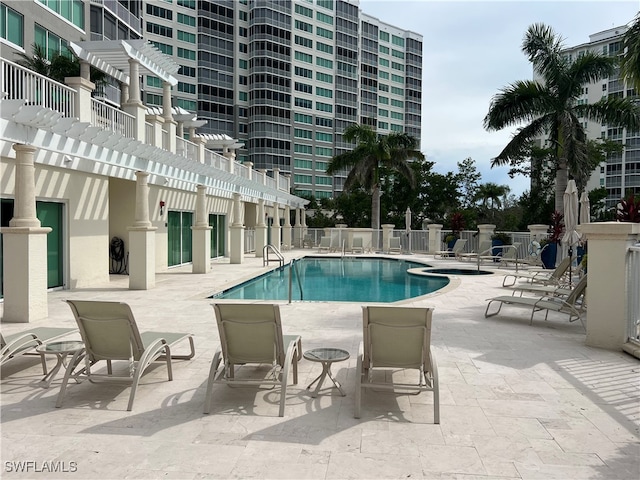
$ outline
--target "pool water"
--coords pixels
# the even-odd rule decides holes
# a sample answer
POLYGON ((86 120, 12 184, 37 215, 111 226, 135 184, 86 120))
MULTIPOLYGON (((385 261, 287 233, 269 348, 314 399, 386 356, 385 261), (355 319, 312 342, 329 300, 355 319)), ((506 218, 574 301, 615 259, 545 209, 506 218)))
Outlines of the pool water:
MULTIPOLYGON (((448 284, 450 279, 440 276, 417 276, 407 274, 408 269, 429 266, 422 263, 384 258, 366 258, 362 257, 334 258, 305 257, 294 262, 292 282, 292 301, 375 302, 394 302, 435 292, 448 284)), ((214 295, 210 298, 227 299, 289 300, 289 280, 291 267, 289 263, 284 269, 278 269, 214 295)))

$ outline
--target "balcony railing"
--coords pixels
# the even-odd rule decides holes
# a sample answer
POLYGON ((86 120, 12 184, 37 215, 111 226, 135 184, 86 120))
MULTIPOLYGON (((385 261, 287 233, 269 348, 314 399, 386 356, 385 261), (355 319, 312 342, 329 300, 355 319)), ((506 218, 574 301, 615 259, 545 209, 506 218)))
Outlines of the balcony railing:
POLYGON ((40 106, 60 112, 64 117, 76 117, 75 95, 75 90, 52 80, 45 76, 41 75, 8 60, 2 58, 0 73, 0 85, 1 89, 0 98, 10 100, 24 100, 27 104, 40 106))
POLYGON ((197 146, 193 143, 180 137, 176 137, 176 153, 179 155, 189 159, 197 159, 197 146))
POLYGON ((92 125, 98 126, 106 130, 117 132, 126 137, 133 138, 135 135, 135 117, 104 102, 92 98, 92 125))

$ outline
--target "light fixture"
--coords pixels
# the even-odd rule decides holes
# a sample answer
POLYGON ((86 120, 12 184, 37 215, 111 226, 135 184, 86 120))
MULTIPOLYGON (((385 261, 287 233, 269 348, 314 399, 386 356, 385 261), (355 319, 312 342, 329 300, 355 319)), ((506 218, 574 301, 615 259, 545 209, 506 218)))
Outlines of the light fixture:
POLYGON ((163 216, 164 214, 165 202, 161 200, 159 203, 160 209, 160 215, 163 216))

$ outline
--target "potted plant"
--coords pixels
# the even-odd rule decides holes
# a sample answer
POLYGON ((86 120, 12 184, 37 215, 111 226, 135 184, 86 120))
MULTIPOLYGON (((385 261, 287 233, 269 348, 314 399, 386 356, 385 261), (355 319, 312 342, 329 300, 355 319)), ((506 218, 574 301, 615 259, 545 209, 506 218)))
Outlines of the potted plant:
POLYGON ((561 240, 564 232, 564 227, 563 214, 558 211, 554 211, 551 217, 551 225, 549 231, 549 235, 547 239, 548 244, 547 247, 542 250, 541 254, 541 258, 544 268, 549 269, 554 269, 556 265, 557 247, 561 240))
POLYGON ((451 233, 446 236, 445 240, 448 249, 452 249, 454 244, 456 240, 460 238, 461 231, 462 231, 465 225, 464 217, 461 212, 454 212, 450 217, 450 221, 451 233))
POLYGON ((503 251, 502 246, 505 245, 511 245, 512 241, 511 237, 508 233, 504 232, 496 232, 491 236, 492 246, 492 256, 501 256, 503 251))

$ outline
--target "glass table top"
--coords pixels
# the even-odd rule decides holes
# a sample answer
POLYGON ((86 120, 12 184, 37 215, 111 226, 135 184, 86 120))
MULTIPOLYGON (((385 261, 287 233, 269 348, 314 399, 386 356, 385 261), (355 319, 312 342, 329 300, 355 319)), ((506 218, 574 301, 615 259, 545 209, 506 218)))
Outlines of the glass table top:
POLYGON ((317 348, 306 351, 303 356, 307 359, 313 361, 321 361, 326 362, 343 361, 348 359, 350 355, 348 351, 342 349, 334 348, 317 348))
POLYGON ((84 343, 82 341, 72 340, 67 341, 63 341, 51 342, 40 346, 36 349, 38 352, 47 353, 73 352, 84 347, 84 343))

